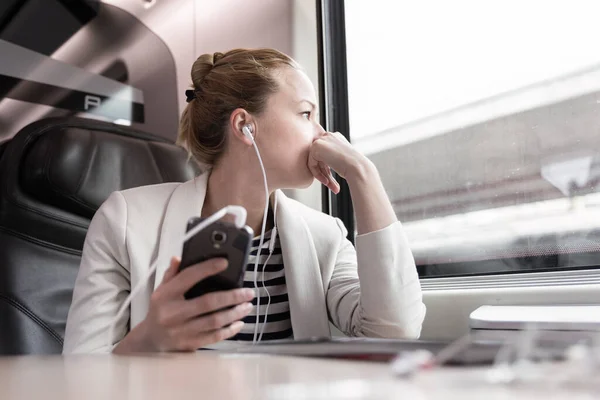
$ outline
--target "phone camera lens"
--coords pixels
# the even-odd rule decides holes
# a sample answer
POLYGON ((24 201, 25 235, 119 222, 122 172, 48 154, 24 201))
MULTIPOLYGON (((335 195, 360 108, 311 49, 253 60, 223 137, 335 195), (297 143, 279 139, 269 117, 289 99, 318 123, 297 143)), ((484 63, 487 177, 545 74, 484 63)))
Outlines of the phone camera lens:
POLYGON ((222 244, 226 242, 227 238, 226 233, 221 231, 213 231, 212 234, 212 240, 214 244, 222 244))

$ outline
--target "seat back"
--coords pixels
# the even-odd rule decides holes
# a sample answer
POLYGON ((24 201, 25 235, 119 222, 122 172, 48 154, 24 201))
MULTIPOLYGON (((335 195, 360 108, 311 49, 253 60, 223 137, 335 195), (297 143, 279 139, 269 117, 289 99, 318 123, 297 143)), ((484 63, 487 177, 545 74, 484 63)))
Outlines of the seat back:
POLYGON ((193 178, 200 171, 188 158, 186 152, 165 139, 125 127, 98 121, 73 118, 50 118, 35 122, 24 128, 11 140, 1 146, 0 163, 0 354, 61 354, 65 326, 86 232, 93 215, 106 198, 114 191, 145 185, 167 182, 182 182, 193 178))

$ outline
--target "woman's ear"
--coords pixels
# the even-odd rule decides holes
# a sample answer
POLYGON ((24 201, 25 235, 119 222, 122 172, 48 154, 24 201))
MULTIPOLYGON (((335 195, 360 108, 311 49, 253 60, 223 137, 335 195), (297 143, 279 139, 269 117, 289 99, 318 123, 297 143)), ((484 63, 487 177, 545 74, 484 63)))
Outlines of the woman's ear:
POLYGON ((250 114, 245 110, 241 108, 238 108, 231 113, 230 120, 230 127, 234 138, 240 140, 248 146, 253 146, 253 141, 252 137, 248 137, 246 133, 244 133, 244 127, 247 127, 246 132, 248 129, 254 138, 256 134, 254 120, 250 114))

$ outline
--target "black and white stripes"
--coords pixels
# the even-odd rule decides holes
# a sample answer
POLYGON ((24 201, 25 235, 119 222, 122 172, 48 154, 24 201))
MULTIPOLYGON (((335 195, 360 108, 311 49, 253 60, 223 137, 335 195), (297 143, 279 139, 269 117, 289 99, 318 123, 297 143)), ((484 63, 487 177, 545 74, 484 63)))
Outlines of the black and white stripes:
MULTIPOLYGON (((265 234, 263 245, 258 255, 259 238, 254 238, 244 277, 244 287, 254 288, 254 270, 256 257, 259 256, 258 275, 256 280, 258 284, 260 300, 260 311, 258 331, 263 330, 262 341, 293 338, 293 334, 290 316, 290 312, 282 253, 279 241, 276 236, 273 254, 269 258, 269 249, 271 241, 271 230, 265 234), (268 313, 266 317, 266 324, 263 329, 268 304, 268 313)), ((253 341, 257 314, 256 310, 257 298, 252 301, 254 308, 243 320, 245 324, 240 333, 228 340, 253 341)))

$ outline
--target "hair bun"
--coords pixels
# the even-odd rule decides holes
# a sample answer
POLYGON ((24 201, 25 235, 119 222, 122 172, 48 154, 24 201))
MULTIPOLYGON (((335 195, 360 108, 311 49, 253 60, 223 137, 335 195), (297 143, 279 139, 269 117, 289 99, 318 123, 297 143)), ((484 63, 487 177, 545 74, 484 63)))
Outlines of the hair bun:
POLYGON ((213 66, 221 60, 224 56, 224 54, 220 52, 215 52, 213 55, 213 66))
POLYGON ((204 54, 197 58, 192 67, 191 76, 193 84, 195 90, 199 90, 202 82, 204 79, 213 68, 213 55, 209 54, 204 54))
POLYGON ((203 54, 194 62, 191 75, 195 90, 199 90, 202 82, 205 78, 212 70, 216 63, 218 63, 225 55, 220 52, 216 52, 212 54, 203 54))

